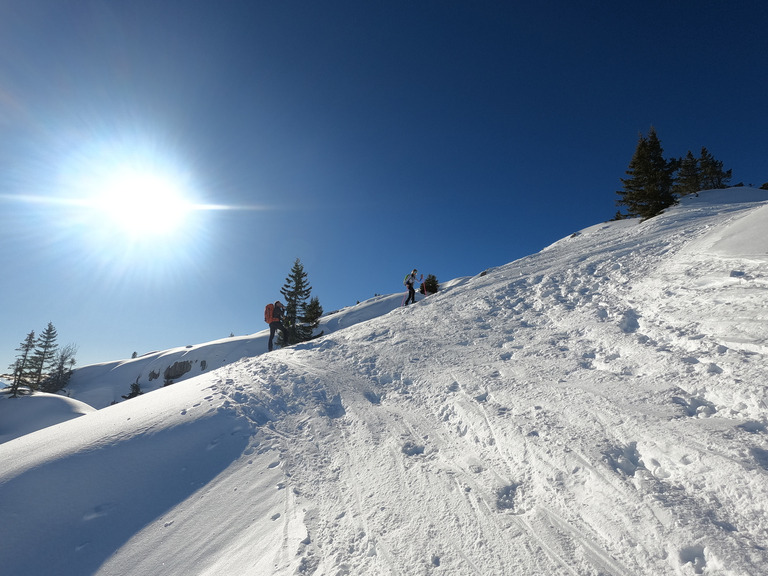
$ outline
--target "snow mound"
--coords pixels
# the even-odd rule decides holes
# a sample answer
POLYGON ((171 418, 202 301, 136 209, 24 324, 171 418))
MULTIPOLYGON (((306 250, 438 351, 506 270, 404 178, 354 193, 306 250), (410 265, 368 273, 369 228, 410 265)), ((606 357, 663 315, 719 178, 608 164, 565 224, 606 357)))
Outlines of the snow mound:
POLYGON ((768 202, 767 204, 745 215, 738 215, 728 219, 722 224, 715 227, 698 241, 690 245, 686 251, 690 253, 697 252, 724 257, 764 260, 768 259, 768 202))
POLYGON ((30 395, 21 395, 15 398, 11 398, 9 392, 1 392, 0 397, 0 444, 39 429, 54 425, 96 411, 92 407, 80 401, 57 395, 36 392, 30 395))

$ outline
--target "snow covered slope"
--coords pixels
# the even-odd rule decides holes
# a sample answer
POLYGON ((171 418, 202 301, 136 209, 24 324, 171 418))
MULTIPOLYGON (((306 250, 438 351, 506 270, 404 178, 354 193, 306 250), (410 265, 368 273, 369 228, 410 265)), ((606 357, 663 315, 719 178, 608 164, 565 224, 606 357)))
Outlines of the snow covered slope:
POLYGON ((54 394, 36 393, 32 397, 27 395, 11 398, 9 392, 2 392, 0 396, 0 443, 5 442, 35 431, 94 411, 92 407, 80 401, 54 394))
MULTIPOLYGON (((227 338, 211 342, 145 354, 137 358, 85 366, 75 371, 65 393, 98 409, 123 401, 123 396, 128 394, 133 383, 139 383, 142 392, 149 392, 164 387, 167 379, 177 383, 235 362, 243 358, 257 356, 267 352, 269 329, 251 335, 227 338)), ((402 295, 379 296, 353 307, 349 307, 322 318, 316 333, 328 334, 349 326, 386 314, 401 305, 402 295)), ((447 283, 443 288, 450 289, 457 281, 447 283)))
POLYGON ((145 395, 0 444, 0 562, 7 575, 289 574, 338 575, 536 574, 619 575, 763 574, 768 561, 768 427, 766 348, 768 341, 768 192, 749 189, 704 192, 648 222, 622 221, 593 226, 558 242, 539 253, 484 273, 412 306, 344 327, 316 341, 230 364, 145 395))
MULTIPOLYGON (((269 329, 251 335, 227 338, 211 342, 145 354, 137 358, 91 365, 75 370, 65 394, 98 409, 123 401, 133 383, 137 383, 144 393, 164 387, 167 379, 177 383, 235 362, 243 358, 256 356, 266 353, 269 329)), ((317 333, 329 334, 348 327, 386 314, 402 305, 403 294, 378 296, 354 306, 334 312, 321 318, 317 333)), ((441 291, 446 292, 466 282, 467 277, 441 283, 441 291)), ((417 293, 417 301, 425 298, 417 293)))

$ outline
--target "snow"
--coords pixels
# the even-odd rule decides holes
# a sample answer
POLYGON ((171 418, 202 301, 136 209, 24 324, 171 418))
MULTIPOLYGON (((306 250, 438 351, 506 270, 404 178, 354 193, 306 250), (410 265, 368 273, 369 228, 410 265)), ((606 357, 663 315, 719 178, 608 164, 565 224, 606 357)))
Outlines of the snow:
POLYGON ((266 354, 265 332, 79 369, 66 393, 98 409, 65 421, 46 405, 12 423, 6 417, 45 398, 0 399, 0 462, 0 559, 3 575, 286 574, 341 575, 533 574, 622 575, 764 574, 768 559, 768 412, 766 392, 768 325, 768 191, 740 188, 702 192, 652 220, 603 223, 582 230, 529 257, 445 285, 442 291, 403 309, 402 294, 381 296, 326 316, 318 340, 266 354), (185 361, 189 370, 164 387, 164 369, 185 361), (12 429, 33 418, 42 422, 35 433, 12 429), (146 394, 122 401, 135 381, 146 394))
POLYGON ((10 393, 4 392, 0 394, 0 444, 35 431, 94 411, 95 409, 81 401, 52 394, 38 393, 33 396, 21 395, 14 399, 10 398, 10 393))

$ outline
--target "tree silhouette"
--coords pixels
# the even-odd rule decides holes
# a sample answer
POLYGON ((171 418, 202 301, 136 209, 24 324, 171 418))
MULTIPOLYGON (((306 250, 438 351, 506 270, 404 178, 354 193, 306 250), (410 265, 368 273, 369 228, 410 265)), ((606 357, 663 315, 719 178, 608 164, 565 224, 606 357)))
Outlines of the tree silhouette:
POLYGON ((281 346, 290 345, 308 340, 312 338, 313 327, 306 322, 308 301, 312 290, 301 262, 297 257, 284 285, 280 291, 285 300, 286 312, 283 320, 288 336, 288 343, 282 342, 281 334, 278 341, 281 346))
POLYGON ((732 169, 723 171, 723 161, 717 161, 709 152, 705 147, 702 147, 699 162, 701 178, 701 190, 718 189, 727 187, 732 175, 732 169))
POLYGON ((630 177, 621 179, 624 189, 616 192, 620 197, 617 204, 626 208, 628 217, 640 217, 644 219, 650 218, 660 213, 675 202, 672 192, 673 176, 678 164, 677 160, 666 160, 663 156, 663 149, 654 128, 652 126, 647 137, 640 135, 637 146, 626 173, 630 177))
POLYGON ((17 349, 19 353, 15 361, 10 367, 13 372, 13 378, 10 389, 12 398, 17 397, 19 389, 23 386, 27 386, 31 387, 32 377, 32 355, 34 351, 36 340, 34 331, 31 331, 17 349))

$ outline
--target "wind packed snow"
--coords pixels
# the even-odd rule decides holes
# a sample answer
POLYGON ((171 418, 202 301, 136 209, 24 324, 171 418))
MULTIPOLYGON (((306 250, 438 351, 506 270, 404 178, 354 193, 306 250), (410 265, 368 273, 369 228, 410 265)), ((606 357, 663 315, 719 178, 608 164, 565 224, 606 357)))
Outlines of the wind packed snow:
MULTIPOLYGON (((380 297, 325 317, 323 338, 265 355, 267 335, 260 333, 81 369, 74 376, 69 395, 98 409, 14 439, 4 423, 0 447, 0 570, 3 575, 434 575, 759 575, 768 567, 768 367, 768 191, 741 188, 703 192, 651 220, 607 222, 578 232, 527 258, 445 285, 440 292, 403 309, 400 294, 380 297), (175 363, 181 376, 164 388, 162 371, 175 363), (129 401, 121 398, 135 381, 146 393, 129 401)), ((0 401, 0 418, 39 401, 34 396, 0 401)))

